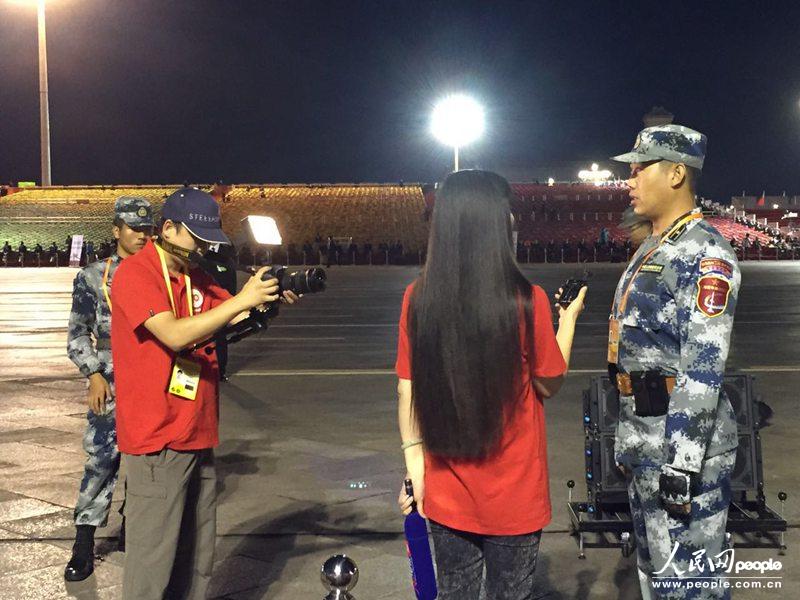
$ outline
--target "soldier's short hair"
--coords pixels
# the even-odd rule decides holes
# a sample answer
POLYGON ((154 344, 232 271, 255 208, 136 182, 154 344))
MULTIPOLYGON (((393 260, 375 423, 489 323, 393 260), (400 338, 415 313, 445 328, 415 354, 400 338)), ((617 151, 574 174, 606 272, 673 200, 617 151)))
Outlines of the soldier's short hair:
POLYGON ((702 172, 700 169, 686 165, 687 175, 687 183, 692 194, 697 194, 697 189, 698 183, 702 176, 702 172))
MULTIPOLYGON (((686 170, 686 183, 690 192, 695 195, 697 191, 697 185, 702 173, 701 169, 687 165, 684 163, 683 163, 686 170)), ((671 166, 678 163, 666 160, 661 163, 671 166)))

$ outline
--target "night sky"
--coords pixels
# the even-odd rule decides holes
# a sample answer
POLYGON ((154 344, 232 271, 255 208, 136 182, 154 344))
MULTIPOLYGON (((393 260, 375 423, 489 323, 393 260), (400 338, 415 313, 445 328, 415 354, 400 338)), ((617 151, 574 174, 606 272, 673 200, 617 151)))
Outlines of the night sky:
MULTIPOLYGON (((644 113, 659 104, 676 114, 676 122, 699 129, 709 136, 709 152, 700 193, 720 200, 739 193, 800 193, 800 2, 472 2, 348 1, 52 0, 47 4, 53 175, 56 184, 209 182, 221 177, 228 182, 346 182, 437 181, 451 165, 451 152, 431 138, 427 126, 433 102, 447 92, 462 91, 474 95, 487 109, 487 136, 462 152, 462 166, 495 168, 579 160, 589 162, 630 150, 644 113)), ((38 80, 35 7, 0 1, 0 177, 1 181, 39 180, 38 80)))

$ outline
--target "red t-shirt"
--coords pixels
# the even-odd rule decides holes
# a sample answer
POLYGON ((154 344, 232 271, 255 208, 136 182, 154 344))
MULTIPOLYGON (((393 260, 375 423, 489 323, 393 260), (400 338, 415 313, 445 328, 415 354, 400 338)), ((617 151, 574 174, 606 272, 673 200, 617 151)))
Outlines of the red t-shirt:
MULTIPOLYGON (((524 394, 519 407, 506 422, 498 450, 484 460, 452 459, 425 452, 425 513, 433 520, 454 529, 486 535, 516 535, 534 532, 546 526, 551 521, 551 510, 546 449, 544 406, 532 385, 532 377, 554 377, 564 374, 566 366, 555 337, 550 303, 545 292, 539 286, 533 286, 534 322, 534 356, 529 358, 526 343, 522 343, 522 388, 524 394)), ((411 351, 408 327, 408 312, 413 283, 406 290, 401 311, 396 372, 400 379, 411 379, 411 351)), ((520 334, 525 341, 525 320, 520 320, 520 334)))
MULTIPOLYGON (((111 334, 116 391, 116 423, 118 448, 125 453, 138 455, 159 451, 166 447, 178 451, 212 448, 218 445, 218 370, 216 352, 206 353, 204 348, 194 351, 189 357, 201 364, 200 382, 195 400, 184 399, 167 392, 175 354, 144 327, 143 323, 150 317, 165 311, 172 311, 159 258, 152 241, 139 252, 125 259, 115 273, 112 297, 113 312, 111 334)), ((215 283, 211 277, 198 269, 190 269, 194 315, 209 310, 231 297, 229 293, 215 283)), ((179 318, 188 317, 187 293, 184 276, 169 275, 179 318)))

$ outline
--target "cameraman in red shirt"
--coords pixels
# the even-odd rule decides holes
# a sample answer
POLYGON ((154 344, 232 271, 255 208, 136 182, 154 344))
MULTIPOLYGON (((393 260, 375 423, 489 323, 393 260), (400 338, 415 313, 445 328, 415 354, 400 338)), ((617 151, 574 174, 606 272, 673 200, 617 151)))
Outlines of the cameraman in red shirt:
MULTIPOLYGON (((112 294, 114 313, 111 337, 116 376, 118 444, 127 468, 127 500, 126 507, 127 543, 122 597, 155 599, 164 597, 205 598, 211 577, 216 533, 216 482, 213 448, 218 445, 218 365, 213 343, 192 351, 188 350, 229 324, 246 317, 250 309, 279 300, 277 279, 261 280, 267 266, 259 270, 234 297, 188 260, 191 252, 203 253, 210 244, 231 244, 221 228, 219 206, 209 194, 188 186, 173 193, 163 204, 159 239, 122 263, 116 272, 112 294)), ((292 304, 298 297, 287 291, 282 300, 292 304)))

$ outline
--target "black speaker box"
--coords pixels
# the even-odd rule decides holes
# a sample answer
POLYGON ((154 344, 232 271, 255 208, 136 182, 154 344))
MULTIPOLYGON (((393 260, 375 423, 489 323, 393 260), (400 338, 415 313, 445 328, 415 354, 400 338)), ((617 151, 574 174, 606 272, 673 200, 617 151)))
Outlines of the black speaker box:
MULTIPOLYGON (((619 413, 619 397, 616 388, 611 385, 608 376, 592 377, 590 388, 583 393, 584 414, 583 419, 586 436, 585 452, 586 478, 590 501, 599 503, 616 502, 627 502, 626 482, 614 462, 614 436, 619 413)), ((735 467, 731 479, 732 492, 758 491, 763 484, 763 471, 757 407, 751 376, 740 374, 725 375, 723 386, 736 415, 739 437, 735 467)))
POLYGON ((619 396, 616 388, 612 386, 607 376, 592 377, 590 389, 584 392, 584 426, 595 428, 601 432, 614 433, 619 414, 619 396))

